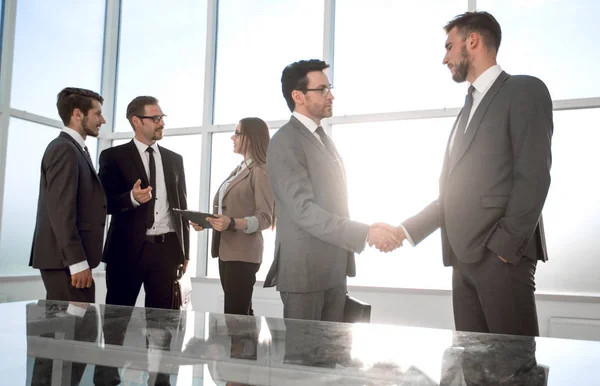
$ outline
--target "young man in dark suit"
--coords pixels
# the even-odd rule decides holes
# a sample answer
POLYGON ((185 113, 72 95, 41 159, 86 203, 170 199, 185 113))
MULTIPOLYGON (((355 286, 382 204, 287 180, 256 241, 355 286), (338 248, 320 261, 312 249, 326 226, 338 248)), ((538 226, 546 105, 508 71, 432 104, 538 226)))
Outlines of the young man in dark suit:
MULTIPOLYGON (((64 311, 66 319, 74 322, 74 340, 94 342, 97 335, 95 308, 86 303, 95 303, 95 286, 91 271, 98 266, 101 259, 107 207, 105 194, 84 141, 88 135, 97 138, 101 124, 105 123, 102 113, 103 98, 93 91, 77 88, 65 88, 57 96, 58 113, 65 126, 59 136, 49 144, 42 158, 37 217, 29 265, 39 269, 47 292, 46 300, 75 302, 67 304, 43 303, 49 312, 64 311)), ((36 358, 32 375, 32 384, 44 384, 52 379, 53 360, 36 358)), ((87 365, 73 362, 70 374, 72 384, 78 384, 87 365)))
POLYGON ((506 334, 537 336, 539 332, 534 294, 535 288, 534 276, 538 260, 548 260, 541 214, 550 185, 551 141, 553 132, 552 101, 546 85, 537 78, 520 75, 510 76, 495 62, 501 39, 501 28, 495 18, 487 12, 468 12, 458 16, 446 25, 446 52, 443 62, 450 69, 454 82, 468 81, 470 85, 464 106, 456 122, 448 143, 441 176, 439 197, 417 215, 403 222, 400 230, 413 246, 441 227, 444 266, 453 266, 453 304, 456 330, 506 334))
POLYGON ((76 88, 65 88, 57 95, 57 106, 59 115, 65 126, 57 138, 48 145, 41 162, 41 174, 36 223, 29 265, 40 270, 47 293, 47 300, 75 301, 91 303, 95 302, 95 288, 91 270, 100 264, 106 216, 106 197, 84 141, 88 135, 97 137, 101 125, 105 123, 102 113, 103 98, 93 91, 76 88))
MULTIPOLYGON (((173 212, 172 208, 187 209, 185 176, 182 156, 158 145, 157 141, 163 138, 164 115, 156 98, 149 96, 139 96, 132 100, 127 108, 127 117, 135 133, 134 139, 128 143, 107 149, 101 153, 99 175, 107 194, 108 210, 112 217, 102 260, 106 263, 107 304, 134 306, 142 285, 144 285, 146 307, 168 309, 172 307, 173 283, 180 265, 186 270, 189 259, 189 223, 173 212)), ((119 323, 119 328, 104 326, 106 343, 122 344, 127 324, 119 323)), ((108 374, 97 370, 96 381, 110 382, 119 376, 113 368, 108 374)), ((146 311, 148 332, 161 323, 152 319, 151 312, 146 311)), ((159 346, 166 348, 170 339, 161 339, 159 346)), ((154 335, 150 331, 148 336, 151 346, 154 335)), ((167 378, 165 374, 158 377, 167 378)))

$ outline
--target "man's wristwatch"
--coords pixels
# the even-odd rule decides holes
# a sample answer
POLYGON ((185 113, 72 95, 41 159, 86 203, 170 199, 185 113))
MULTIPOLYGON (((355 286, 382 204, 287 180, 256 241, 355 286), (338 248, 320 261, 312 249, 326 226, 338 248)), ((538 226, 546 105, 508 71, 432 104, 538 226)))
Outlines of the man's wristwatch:
POLYGON ((230 219, 230 223, 227 229, 228 230, 235 230, 235 220, 232 216, 230 219))

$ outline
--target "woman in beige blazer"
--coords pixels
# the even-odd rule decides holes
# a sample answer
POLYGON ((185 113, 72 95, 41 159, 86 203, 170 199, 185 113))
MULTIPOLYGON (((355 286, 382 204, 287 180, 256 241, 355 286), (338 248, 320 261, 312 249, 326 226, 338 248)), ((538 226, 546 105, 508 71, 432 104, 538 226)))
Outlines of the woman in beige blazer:
MULTIPOLYGON (((217 218, 208 219, 214 230, 211 249, 212 257, 219 257, 219 274, 225 297, 224 313, 229 314, 254 315, 251 300, 257 272, 262 261, 263 247, 262 230, 274 225, 274 198, 272 193, 266 166, 267 149, 270 139, 268 125, 260 118, 244 118, 239 123, 232 138, 234 146, 234 152, 244 156, 244 160, 223 182, 214 198, 213 211, 217 218)), ((193 222, 192 227, 198 231, 204 229, 193 222)))

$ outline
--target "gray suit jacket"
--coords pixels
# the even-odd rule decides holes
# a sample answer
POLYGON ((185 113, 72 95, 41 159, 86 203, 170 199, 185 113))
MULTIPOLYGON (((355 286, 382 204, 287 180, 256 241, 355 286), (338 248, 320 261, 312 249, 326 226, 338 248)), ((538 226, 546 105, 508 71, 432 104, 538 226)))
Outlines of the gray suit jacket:
POLYGON ((104 231, 107 209, 105 193, 93 165, 77 142, 66 133, 62 133, 49 144, 42 159, 40 185, 36 223, 29 265, 41 269, 62 269, 86 259, 91 269, 97 267, 101 260, 104 231))
POLYGON ((282 126, 272 138, 268 148, 267 167, 276 204, 276 240, 274 261, 265 281, 265 287, 277 285, 278 291, 291 292, 316 292, 344 285, 346 281, 346 276, 355 276, 354 252, 360 252, 364 249, 368 231, 368 225, 349 220, 348 202, 344 168, 338 153, 334 158, 317 138, 298 120, 292 116, 289 122, 282 126))
POLYGON ((547 261, 546 248, 541 214, 550 184, 551 150, 551 139, 553 132, 552 103, 548 90, 541 80, 528 76, 510 76, 503 71, 483 98, 469 123, 463 144, 453 149, 450 157, 447 150, 440 181, 440 197, 418 214, 403 223, 414 243, 418 243, 438 228, 441 228, 444 265, 451 265, 455 258, 463 262, 471 263, 479 261, 486 256, 501 256, 516 265, 522 256, 547 261))

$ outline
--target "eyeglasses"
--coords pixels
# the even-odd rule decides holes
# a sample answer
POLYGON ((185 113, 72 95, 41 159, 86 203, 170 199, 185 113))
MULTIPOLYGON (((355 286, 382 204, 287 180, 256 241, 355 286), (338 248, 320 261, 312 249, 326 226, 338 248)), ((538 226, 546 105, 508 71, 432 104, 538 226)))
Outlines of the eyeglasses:
POLYGON ((154 123, 158 123, 162 120, 168 115, 164 115, 146 116, 137 116, 138 118, 143 119, 151 119, 154 123))
POLYGON ((317 91, 322 93, 320 94, 324 97, 328 96, 333 88, 334 87, 330 85, 329 87, 314 88, 310 89, 305 89, 304 92, 305 93, 309 91, 317 91))
POLYGON ((239 131, 235 130, 237 131, 234 131, 234 135, 237 137, 241 136, 242 134, 243 136, 243 133, 239 131))

